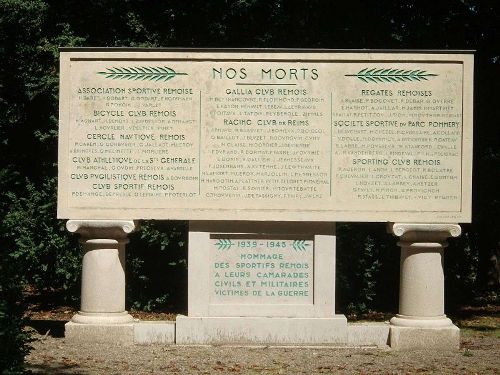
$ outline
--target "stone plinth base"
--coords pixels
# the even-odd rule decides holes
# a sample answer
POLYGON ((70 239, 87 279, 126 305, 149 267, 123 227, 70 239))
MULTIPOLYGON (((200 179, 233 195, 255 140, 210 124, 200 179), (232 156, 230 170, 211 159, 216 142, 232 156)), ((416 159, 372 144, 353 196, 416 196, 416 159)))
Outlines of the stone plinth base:
POLYGON ((93 342, 125 345, 142 344, 146 345, 151 344, 175 344, 175 322, 171 321, 154 321, 136 322, 138 321, 125 324, 81 324, 73 322, 69 322, 65 324, 65 338, 70 342, 93 342))
POLYGON ((353 323, 348 325, 348 330, 347 345, 350 347, 374 346, 381 347, 386 347, 389 343, 389 339, 390 325, 387 323, 353 323))
POLYGON ((454 325, 451 325, 446 327, 430 328, 390 326, 390 344, 391 348, 396 350, 419 349, 454 350, 459 349, 460 341, 460 329, 454 325))
POLYGON ((83 324, 71 322, 65 323, 65 337, 67 341, 74 342, 105 343, 113 344, 130 345, 134 345, 134 323, 120 324, 83 324))
POLYGON ((331 318, 297 318, 255 317, 194 317, 178 316, 176 320, 176 344, 224 344, 247 345, 271 344, 280 345, 345 345, 347 341, 347 321, 345 315, 337 315, 331 318))
POLYGON ((337 315, 331 318, 277 318, 255 317, 188 317, 179 315, 176 321, 147 321, 122 324, 83 324, 68 322, 65 326, 65 338, 70 342, 104 343, 125 345, 142 344, 165 344, 198 345, 202 344, 235 345, 332 345, 355 347, 370 346, 385 347, 389 344, 392 349, 398 350, 421 349, 454 350, 459 349, 460 335, 459 328, 453 325, 431 328, 396 326, 385 323, 358 323, 348 324, 344 315, 337 315))
POLYGON ((143 321, 135 323, 134 328, 134 342, 137 344, 149 345, 150 344, 175 344, 175 336, 176 326, 175 322, 171 321, 143 321))

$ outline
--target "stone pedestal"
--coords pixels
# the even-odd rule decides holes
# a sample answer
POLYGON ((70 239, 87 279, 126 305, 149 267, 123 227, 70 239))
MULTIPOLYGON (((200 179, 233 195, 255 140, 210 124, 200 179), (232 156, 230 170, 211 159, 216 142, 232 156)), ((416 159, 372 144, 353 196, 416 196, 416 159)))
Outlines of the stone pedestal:
POLYGON ((444 289, 443 250, 447 245, 446 238, 451 237, 458 237, 461 233, 460 225, 453 224, 406 224, 396 223, 389 226, 389 230, 401 239, 398 244, 401 248, 399 308, 399 314, 391 319, 390 340, 391 347, 395 349, 433 348, 446 349, 459 349, 459 330, 444 313, 444 289))
POLYGON ((136 225, 133 221, 119 220, 68 220, 67 229, 73 233, 77 233, 81 235, 80 241, 84 252, 82 270, 81 301, 81 309, 65 326, 65 335, 67 339, 76 339, 82 341, 133 343, 133 318, 125 310, 125 246, 128 241, 127 235, 136 229, 136 225))
POLYGON ((347 341, 347 321, 344 315, 335 315, 335 223, 280 222, 205 222, 191 221, 189 236, 188 316, 178 316, 176 322, 176 343, 181 344, 298 345, 345 345, 347 341), (220 285, 234 293, 227 296, 218 294, 216 290, 220 285), (293 291, 286 295, 279 293, 293 291))

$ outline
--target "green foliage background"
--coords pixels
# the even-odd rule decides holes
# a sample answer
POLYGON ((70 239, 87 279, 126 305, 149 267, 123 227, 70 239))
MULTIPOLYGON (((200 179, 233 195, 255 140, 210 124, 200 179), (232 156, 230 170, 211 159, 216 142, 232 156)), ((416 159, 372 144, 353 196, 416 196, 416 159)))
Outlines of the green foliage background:
MULTIPOLYGON (((76 239, 65 231, 63 222, 56 220, 56 192, 58 108, 58 46, 225 47, 293 48, 476 49, 474 151, 473 224, 464 226, 464 236, 454 241, 446 252, 448 304, 470 303, 481 298, 491 301, 498 295, 498 274, 500 213, 499 192, 500 139, 498 130, 500 115, 498 88, 500 84, 500 14, 497 0, 390 1, 262 0, 175 1, 107 0, 0 0, 0 338, 0 359, 12 345, 20 347, 18 359, 25 353, 25 339, 19 325, 22 308, 21 288, 28 285, 49 296, 54 303, 78 304, 78 289, 81 255, 76 239)), ((342 311, 358 313, 373 309, 395 310, 397 304, 398 264, 399 253, 395 243, 380 224, 340 224, 339 229, 338 264, 338 303, 342 311)), ((171 308, 179 311, 186 307, 186 222, 145 222, 128 247, 128 307, 140 309, 171 308)))

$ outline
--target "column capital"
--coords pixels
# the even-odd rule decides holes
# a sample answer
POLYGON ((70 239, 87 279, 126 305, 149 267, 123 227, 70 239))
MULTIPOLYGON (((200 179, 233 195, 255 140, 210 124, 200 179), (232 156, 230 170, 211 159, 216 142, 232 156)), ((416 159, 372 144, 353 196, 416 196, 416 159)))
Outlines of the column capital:
POLYGON ((461 229, 460 225, 456 224, 450 224, 448 223, 442 224, 412 223, 388 223, 388 231, 396 236, 401 237, 406 237, 410 236, 419 237, 424 237, 429 234, 440 235, 444 239, 450 237, 457 237, 461 235, 461 229))
POLYGON ((134 231, 138 228, 138 222, 131 220, 85 220, 71 219, 66 222, 66 227, 69 232, 81 234, 84 237, 88 237, 93 238, 97 237, 112 238, 121 238, 126 236, 134 231))

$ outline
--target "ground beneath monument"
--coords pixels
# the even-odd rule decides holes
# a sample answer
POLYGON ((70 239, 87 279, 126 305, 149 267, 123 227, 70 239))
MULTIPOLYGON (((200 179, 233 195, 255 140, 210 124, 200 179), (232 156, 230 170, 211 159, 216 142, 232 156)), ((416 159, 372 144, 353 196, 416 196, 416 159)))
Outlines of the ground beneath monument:
MULTIPOLYGON (((328 373, 361 374, 381 373, 386 374, 428 373, 471 374, 496 374, 500 372, 500 307, 490 307, 478 309, 470 308, 462 310, 461 315, 454 319, 462 330, 462 342, 460 351, 439 352, 424 350, 405 352, 396 352, 389 349, 371 348, 351 349, 331 347, 298 348, 290 347, 170 346, 159 345, 143 346, 129 346, 67 343, 62 336, 64 320, 73 312, 66 310, 48 312, 39 312, 32 317, 31 323, 34 338, 33 349, 27 360, 29 369, 34 373, 83 374, 143 374, 147 373, 212 374, 320 374, 328 373)), ((143 314, 141 318, 169 319, 174 315, 143 314)))

